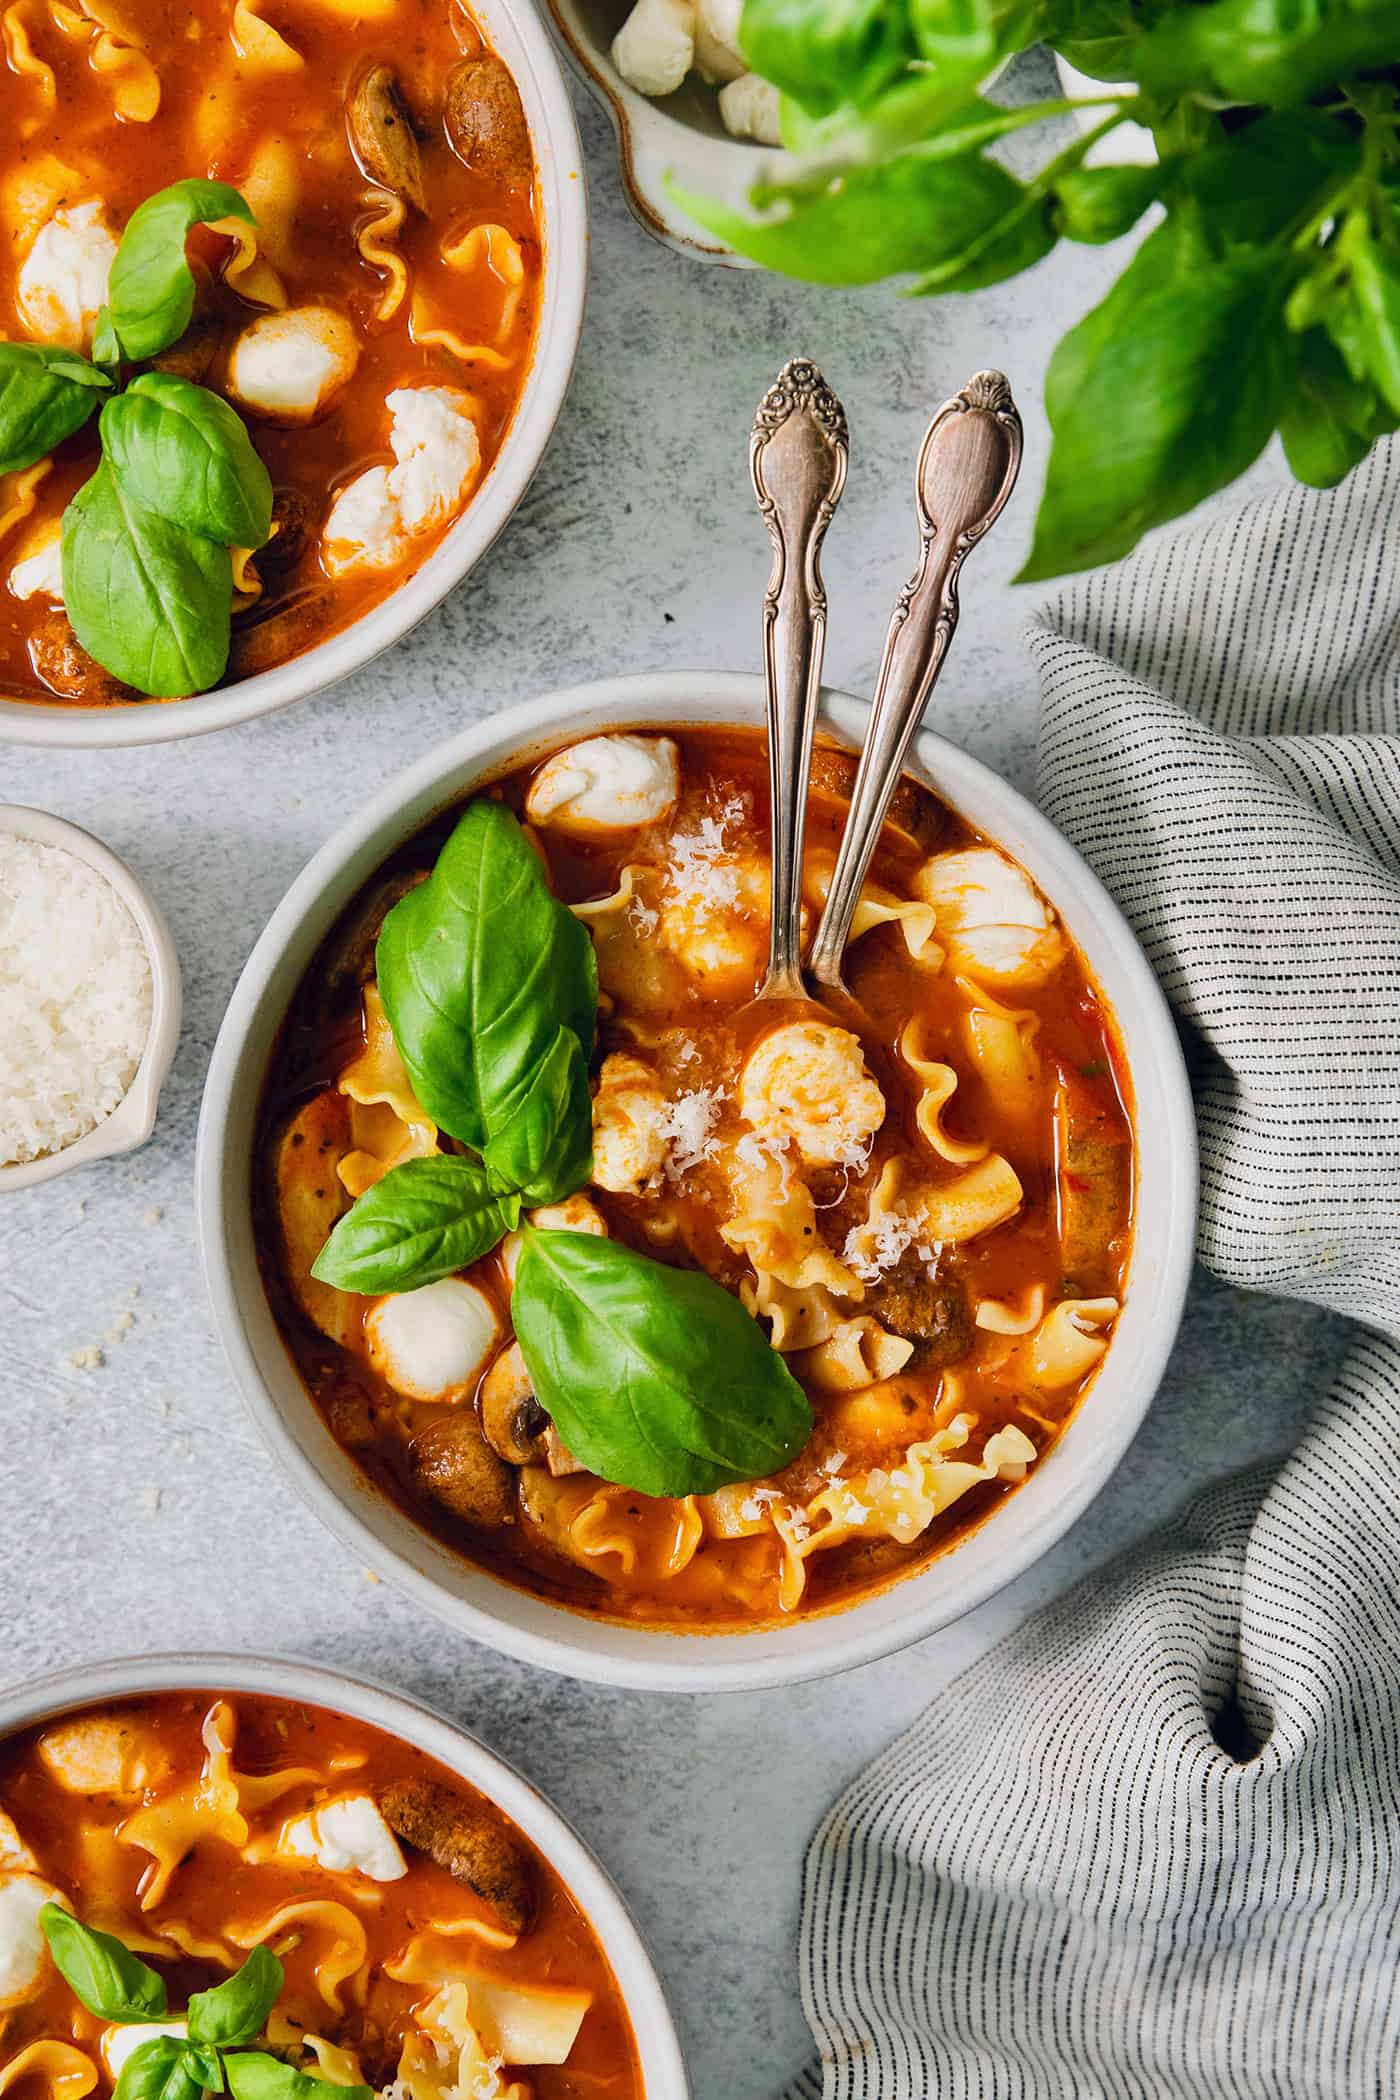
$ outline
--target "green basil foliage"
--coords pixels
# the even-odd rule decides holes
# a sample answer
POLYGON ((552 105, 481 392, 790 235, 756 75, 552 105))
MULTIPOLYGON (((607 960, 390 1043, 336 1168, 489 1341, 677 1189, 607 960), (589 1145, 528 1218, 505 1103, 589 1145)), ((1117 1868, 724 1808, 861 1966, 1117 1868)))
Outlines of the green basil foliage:
MULTIPOLYGON (((590 1180, 593 1161, 588 1066, 596 1024, 596 963, 588 933, 551 893, 542 864, 512 813, 486 798, 472 804, 446 842, 430 878, 392 907, 378 939, 378 986, 401 1055, 422 1105, 471 1153, 412 1160, 386 1173, 339 1221, 313 1267, 319 1280, 371 1295, 419 1288, 478 1260, 520 1223, 522 1209, 562 1200, 590 1180)), ((686 1495, 767 1474, 794 1457, 811 1433, 811 1412, 804 1393, 740 1301, 702 1274, 670 1268, 607 1238, 528 1227, 511 1303, 517 1334, 539 1397, 577 1458, 606 1479, 655 1495, 686 1495)), ((244 2057, 228 2065, 234 2100, 307 2100, 307 2096, 263 2088, 244 2057)))
POLYGON ((112 2100, 199 2100, 202 2093, 222 2090, 222 2070, 216 2053, 196 2048, 175 2036, 156 2036, 138 2046, 124 2062, 112 2100))
POLYGON ((56 1967, 87 2010, 111 2023, 148 2023, 161 2019, 168 2009, 165 1980, 114 1937, 87 1926, 60 1905, 51 1901, 40 1910, 39 1922, 56 1967))
POLYGON ((145 695, 173 698, 206 690, 221 678, 227 665, 232 601, 232 547, 257 549, 270 535, 273 497, 270 479, 239 416, 221 397, 184 379, 155 371, 118 385, 123 361, 152 359, 178 339, 191 320, 196 286, 186 253, 186 236, 198 222, 253 215, 239 194, 224 184, 190 179, 155 194, 130 217, 112 265, 108 302, 99 315, 92 362, 70 351, 21 342, 0 343, 0 474, 32 465, 81 428, 99 407, 102 459, 64 514, 61 553, 65 606, 78 641, 108 672, 145 695))
POLYGON ((373 2100, 371 2089, 361 2085, 338 2085, 302 2072, 273 2055, 249 2051, 228 2057, 224 2065, 229 2091, 235 2100, 373 2100))
POLYGON ((219 1985, 191 1997, 186 2015, 190 2041, 220 2049, 246 2045, 260 2034, 283 1986, 284 1974, 280 1960, 266 1947, 255 1947, 241 1968, 219 1985))
POLYGON ((616 1241, 583 1233, 528 1228, 512 1296, 512 1319, 537 1396, 572 1453, 599 1476, 654 1496, 684 1496, 767 1475, 794 1459, 811 1434, 812 1412, 802 1388, 739 1301, 705 1274, 662 1266, 616 1241))
POLYGON ((1278 430, 1295 475, 1318 487, 1338 482, 1400 415, 1400 0, 1140 0, 745 0, 740 37, 749 65, 781 90, 785 156, 765 155, 740 202, 675 191, 683 206, 720 238, 767 267, 818 283, 849 286, 897 276, 912 294, 975 290, 1033 266, 1062 239, 1100 244, 1126 234, 1155 206, 1161 218, 1109 294, 1057 347, 1046 386, 1053 444, 1026 580, 1082 569, 1126 554, 1149 528, 1181 514, 1240 474, 1278 430), (1001 109, 978 89, 1005 61, 1044 41, 1097 83, 1094 132, 1066 136, 1066 102, 1001 109), (995 150, 1012 131, 1059 122, 1030 178, 1010 175, 995 150), (1158 165, 1112 160, 1116 136, 1129 120, 1154 133, 1158 165))

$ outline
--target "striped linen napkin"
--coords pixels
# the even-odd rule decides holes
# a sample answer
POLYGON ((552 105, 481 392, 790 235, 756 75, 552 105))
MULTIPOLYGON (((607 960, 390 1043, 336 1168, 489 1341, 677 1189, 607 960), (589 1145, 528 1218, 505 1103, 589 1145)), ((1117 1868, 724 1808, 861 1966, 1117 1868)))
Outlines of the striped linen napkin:
POLYGON ((1400 613, 1400 446, 1389 445, 1329 496, 1293 489, 1159 543, 1129 563, 1074 584, 1030 632, 1043 687, 1039 799, 1123 905, 1191 1039, 1202 1150, 1201 1261, 1235 1286, 1299 1296, 1357 1322, 1347 1355, 1289 1460, 1214 1488, 1142 1548, 1039 1615, 959 1680, 836 1803, 813 1840, 806 1865, 800 1960, 805 2008, 822 2056, 789 2100, 1382 2100, 1400 2093, 1400 613))

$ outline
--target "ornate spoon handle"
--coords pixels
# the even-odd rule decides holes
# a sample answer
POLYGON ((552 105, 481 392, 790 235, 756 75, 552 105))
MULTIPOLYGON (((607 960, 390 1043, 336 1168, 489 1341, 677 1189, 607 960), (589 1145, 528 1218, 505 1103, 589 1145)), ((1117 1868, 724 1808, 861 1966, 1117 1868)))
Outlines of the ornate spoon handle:
POLYGON ((910 744, 947 653, 959 617, 958 580, 966 555, 996 521, 1014 488, 1022 455, 1022 427, 1006 378, 998 371, 982 371, 935 413, 922 445, 915 479, 922 548, 915 574, 898 597, 891 620, 847 822, 824 911, 809 960, 809 971, 817 983, 840 990, 843 955, 857 900, 910 744))
POLYGON ((772 883, 769 969, 758 997, 806 997, 801 977, 800 921, 805 805, 825 638, 826 600, 819 562, 821 543, 845 484, 849 438, 844 410, 812 361, 794 358, 785 367, 759 406, 750 439, 750 466, 757 500, 772 540, 774 557, 763 610, 772 826, 772 883))

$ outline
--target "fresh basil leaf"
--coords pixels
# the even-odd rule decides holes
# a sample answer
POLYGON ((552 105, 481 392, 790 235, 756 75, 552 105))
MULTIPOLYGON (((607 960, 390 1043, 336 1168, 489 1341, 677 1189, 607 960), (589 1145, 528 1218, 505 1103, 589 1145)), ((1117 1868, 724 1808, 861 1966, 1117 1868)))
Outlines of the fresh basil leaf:
POLYGON ((114 2023, 142 2023, 160 2019, 168 2009, 165 1980, 116 1938, 84 1924, 58 1903, 49 1902, 39 1911, 39 1923, 56 1966, 84 2007, 99 2017, 114 2023))
POLYGON ((1371 380, 1390 407, 1400 413, 1400 254, 1380 244, 1358 216, 1343 230, 1342 247, 1350 267, 1350 280, 1355 303, 1357 349, 1371 380))
POLYGON ((911 297, 941 292, 972 292, 1032 267, 1054 247, 1053 198, 1035 193, 1007 176, 1012 186, 1003 218, 914 280, 907 290, 911 297))
POLYGON ((904 0, 745 0, 740 25, 740 46, 750 67, 813 113, 829 112, 844 103, 861 105, 887 83, 913 55, 904 0))
POLYGON ((516 1274, 511 1314, 537 1396, 575 1458, 601 1477, 653 1496, 682 1496, 765 1476, 795 1458, 811 1433, 812 1410, 800 1385, 739 1301, 701 1272, 666 1267, 613 1240, 575 1232, 529 1230, 516 1274))
POLYGON ((350 1211, 339 1220, 313 1266, 313 1276, 335 1288, 370 1295, 414 1290, 471 1265, 492 1249, 520 1220, 520 1196, 500 1188, 480 1161, 453 1156, 413 1159, 391 1169, 359 1197, 350 1211))
POLYGON ((1354 0, 1216 0, 1210 5, 1168 8, 1135 46, 1133 77, 1161 94, 1206 89, 1239 103, 1286 107, 1305 103, 1312 95, 1353 73, 1392 64, 1400 47, 1400 3, 1384 0, 1374 5, 1356 5, 1354 0))
POLYGON ((1085 244, 1102 244, 1118 238, 1129 230, 1156 199, 1167 176, 1162 166, 1107 165, 1068 169, 1057 179, 1054 192, 1055 214, 1059 230, 1066 238, 1085 244))
POLYGON ((261 2052, 240 2052, 227 2057, 224 2067, 232 2100, 374 2100, 371 2089, 363 2085, 343 2085, 305 2074, 278 2058, 261 2052))
POLYGON ((105 460, 68 506, 63 517, 61 560, 66 609, 80 645, 112 674, 143 693, 159 697, 181 697, 208 689, 222 677, 228 656, 232 594, 231 558, 227 548, 185 530, 131 500, 105 460))
POLYGON ((1298 479, 1314 487, 1329 488, 1340 482, 1364 457, 1377 437, 1396 427, 1396 412, 1385 407, 1371 385, 1354 378, 1334 344, 1320 328, 1311 328, 1299 339, 1293 382, 1280 422, 1280 433, 1290 468, 1298 479))
POLYGON ((99 392, 111 382, 84 359, 69 350, 30 343, 0 341, 0 474, 24 469, 50 453, 87 421, 97 406, 99 392))
POLYGON ((1150 237, 1106 299, 1061 341, 1052 357, 1045 392, 1054 441, 1032 551, 1018 580, 1040 580, 1113 560, 1129 552, 1145 531, 1188 510, 1243 471, 1262 450, 1286 405, 1289 359, 1282 310, 1290 282, 1270 250, 1215 259, 1170 222, 1150 237))
POLYGON ((273 495, 270 477, 236 411, 219 396, 183 378, 158 372, 140 375, 104 406, 100 425, 104 452, 127 494, 140 505, 191 531, 229 546, 258 548, 270 532, 273 495))
POLYGON ((378 985, 395 1040, 418 1098, 437 1124, 478 1152, 509 1122, 529 1092, 561 1026, 575 1034, 586 1057, 591 1052, 597 1005, 596 959, 586 928, 551 893, 543 867, 514 816, 501 804, 483 798, 470 805, 441 852, 431 877, 394 906, 385 919, 376 950, 378 985))
POLYGON ((245 2044, 258 2036, 283 1987, 284 1972, 282 1963, 267 1946, 255 1947, 239 1970, 218 1985, 191 1997, 186 2017, 190 2041, 225 2049, 245 2044))
POLYGON ((137 2047, 123 2064, 112 2100, 199 2100, 204 2092, 222 2090, 223 2078, 217 2055, 173 2036, 157 2036, 137 2047))
POLYGON ((1215 254, 1226 255, 1236 247, 1254 250, 1287 232, 1309 209, 1323 203, 1339 181, 1360 169, 1360 140, 1334 119, 1312 109, 1265 114, 1203 150, 1181 160, 1175 172, 1179 186, 1198 206, 1200 235, 1215 254))
POLYGON ((587 1064, 577 1038, 569 1028, 561 1026, 549 1051, 536 1069, 529 1088, 510 1120, 489 1139, 483 1154, 483 1163, 499 1187, 516 1190, 531 1207, 561 1201, 582 1187, 592 1176, 592 1117, 587 1064))
POLYGON ((195 283, 186 255, 186 240, 194 225, 235 217, 254 224, 254 215, 241 195, 227 184, 190 177, 161 190, 141 204, 128 221, 110 272, 107 306, 99 323, 99 355, 105 363, 114 344, 127 360, 144 360, 157 355, 185 334, 193 312, 195 283))
POLYGON ((1023 199, 1023 188, 1004 168, 974 152, 950 159, 910 150, 883 162, 844 169, 814 190, 802 184, 766 183, 760 196, 775 209, 759 220, 729 205, 672 187, 684 209, 725 242, 761 264, 802 280, 833 285, 856 285, 915 270, 928 278, 943 264, 957 269, 972 242, 1000 225, 1023 199))

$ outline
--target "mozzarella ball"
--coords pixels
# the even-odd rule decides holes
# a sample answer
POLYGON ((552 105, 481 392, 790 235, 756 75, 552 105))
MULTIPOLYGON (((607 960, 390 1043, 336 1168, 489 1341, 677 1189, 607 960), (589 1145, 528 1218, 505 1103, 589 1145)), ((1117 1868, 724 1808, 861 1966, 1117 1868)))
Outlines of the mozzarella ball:
POLYGON ((319 417, 354 374, 360 353, 354 326, 344 314, 326 306, 307 306, 261 315, 245 328, 234 343, 228 365, 228 391, 242 407, 278 423, 306 424, 319 417))
POLYGON ((695 9, 692 0, 637 0, 611 47, 612 60, 622 78, 639 93, 653 97, 669 95, 681 86, 694 60, 695 9))
POLYGON ((48 1960, 47 1947, 39 1923, 39 1913, 48 1901, 63 1900, 55 1889, 34 1875, 21 1873, 0 1876, 0 2011, 23 2003, 42 1987, 48 1960))
POLYGON ((498 1340, 499 1322, 492 1300, 473 1284, 450 1276, 418 1289, 380 1298, 366 1315, 365 1327, 371 1364, 394 1390, 420 1401, 450 1402, 469 1397, 498 1340))
POLYGON ((12 1818, 0 1808, 0 1874, 34 1871, 37 1867, 37 1861, 12 1818))
POLYGON ((408 555, 408 542, 388 469, 380 466, 366 470, 338 491, 326 519, 323 535, 324 564, 333 577, 351 570, 389 568, 397 565, 408 555))
POLYGON ((769 941, 770 876, 767 864, 757 854, 728 854, 718 862, 701 862, 674 870, 660 909, 658 939, 679 961, 702 996, 711 999, 745 999, 753 994, 766 963, 769 941))
POLYGON ((795 1143, 800 1159, 811 1166, 858 1165, 867 1157, 870 1140, 885 1118, 885 1102, 880 1087, 867 1070, 860 1043, 854 1035, 830 1022, 807 1020, 781 1024, 761 1038, 747 1058, 740 1077, 739 1108, 756 1131, 795 1143))
POLYGON ((386 399, 392 418, 389 439, 396 465, 367 469, 338 492, 323 527, 322 562, 332 577, 358 570, 395 567, 411 556, 413 537, 446 522, 463 505, 480 466, 480 447, 469 396, 446 386, 395 389, 386 399))
POLYGON ((667 1148, 668 1101, 651 1067, 626 1053, 613 1053, 604 1060, 593 1105, 594 1183, 611 1192, 639 1195, 664 1166, 667 1148))
POLYGON ((745 72, 721 88, 717 99, 722 122, 731 136, 751 139, 760 144, 777 147, 783 144, 778 89, 754 73, 745 72))
POLYGON ((329 1873, 357 1872, 378 1883, 400 1880, 407 1871, 401 1849, 374 1800, 366 1794, 344 1796, 326 1803, 311 1812, 286 1823, 278 1840, 279 1850, 300 1857, 312 1859, 329 1873))
POLYGON ((54 518, 42 526, 25 541, 19 558, 10 570, 8 581, 10 590, 15 597, 25 602, 39 595, 59 606, 64 604, 61 563, 61 524, 54 518))
POLYGON ((632 735, 605 735, 589 738, 551 757, 534 778, 526 798, 526 815, 533 824, 584 837, 643 827, 660 821, 672 811, 679 796, 679 757, 673 740, 632 735))
POLYGON ((127 2061, 137 2048, 153 2040, 163 2037, 183 2039, 187 2037, 187 2021, 181 2020, 165 2023, 112 2024, 104 2029, 99 2045, 104 2066, 114 2087, 127 2061))
POLYGON ((944 944, 952 969, 995 984, 1035 986, 1044 983, 1062 962, 1066 948, 1049 907, 1021 868, 991 847, 974 847, 932 857, 918 870, 912 885, 917 895, 935 907, 938 939, 944 944))
POLYGON ((111 267, 118 245, 106 221, 105 208, 99 199, 60 208, 39 232, 19 272, 16 295, 19 313, 30 335, 46 344, 84 351, 89 347, 99 309, 106 301, 111 267))

